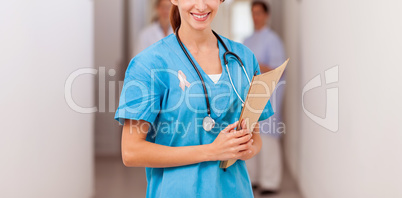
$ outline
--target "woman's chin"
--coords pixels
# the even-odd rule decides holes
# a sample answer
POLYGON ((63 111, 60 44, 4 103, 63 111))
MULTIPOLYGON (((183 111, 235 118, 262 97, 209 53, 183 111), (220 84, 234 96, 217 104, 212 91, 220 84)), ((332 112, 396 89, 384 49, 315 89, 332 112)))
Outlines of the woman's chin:
POLYGON ((209 22, 208 24, 206 23, 204 24, 194 24, 190 27, 193 27, 191 28, 197 31, 202 31, 207 30, 211 28, 211 24, 209 22))
POLYGON ((195 31, 199 31, 210 30, 211 28, 211 23, 208 19, 208 21, 198 22, 200 21, 189 21, 183 22, 186 24, 182 24, 182 27, 186 29, 190 29, 195 31))

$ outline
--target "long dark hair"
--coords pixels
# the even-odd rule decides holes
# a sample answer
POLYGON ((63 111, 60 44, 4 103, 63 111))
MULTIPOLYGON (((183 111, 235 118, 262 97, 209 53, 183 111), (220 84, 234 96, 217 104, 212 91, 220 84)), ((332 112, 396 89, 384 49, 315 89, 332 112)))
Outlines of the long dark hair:
MULTIPOLYGON (((179 11, 177 6, 176 5, 172 5, 172 7, 170 13, 170 20, 173 31, 177 31, 176 30, 181 24, 181 20, 179 11)), ((226 0, 221 0, 221 2, 223 2, 226 0)))

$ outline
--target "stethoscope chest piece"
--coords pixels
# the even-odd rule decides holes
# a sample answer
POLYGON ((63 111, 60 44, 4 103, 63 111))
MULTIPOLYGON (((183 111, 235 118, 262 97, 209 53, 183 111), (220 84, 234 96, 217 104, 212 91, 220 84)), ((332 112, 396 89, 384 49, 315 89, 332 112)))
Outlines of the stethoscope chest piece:
MULTIPOLYGON (((176 33, 176 37, 180 46, 188 59, 197 73, 201 81, 203 86, 206 103, 208 115, 203 120, 203 129, 206 131, 210 131, 214 128, 215 124, 215 120, 211 118, 211 110, 208 95, 207 89, 204 81, 202 77, 200 72, 194 62, 185 48, 183 43, 181 41, 179 35, 179 27, 177 27, 175 33, 176 33)), ((231 84, 236 94, 242 103, 242 107, 244 107, 244 102, 237 91, 232 80, 228 66, 228 60, 226 57, 227 55, 231 55, 235 57, 237 59, 241 66, 246 76, 249 83, 250 84, 251 84, 250 79, 245 69, 244 65, 239 56, 232 52, 230 52, 226 45, 218 34, 213 31, 212 30, 213 33, 221 44, 222 44, 226 51, 223 56, 224 60, 231 84)))
POLYGON ((203 119, 203 124, 202 124, 205 131, 210 131, 214 128, 215 124, 214 118, 213 120, 209 115, 207 116, 203 119))

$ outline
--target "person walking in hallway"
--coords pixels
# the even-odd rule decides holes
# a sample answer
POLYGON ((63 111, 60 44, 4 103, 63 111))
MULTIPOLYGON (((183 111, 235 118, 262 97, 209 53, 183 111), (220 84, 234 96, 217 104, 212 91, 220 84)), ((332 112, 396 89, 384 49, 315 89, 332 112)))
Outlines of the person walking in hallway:
POLYGON ((170 0, 156 0, 155 7, 156 13, 157 11, 157 15, 154 19, 154 22, 150 25, 140 32, 140 35, 135 44, 134 51, 134 56, 136 55, 151 45, 167 36, 173 33, 173 31, 170 24, 169 15, 171 7, 171 3, 170 0))
MULTIPOLYGON (((281 117, 281 108, 284 91, 284 77, 282 77, 278 85, 271 98, 272 105, 274 110, 274 115, 266 120, 260 121, 260 132, 263 143, 261 151, 256 157, 251 159, 246 162, 248 169, 251 181, 254 187, 259 187, 261 191, 261 194, 271 194, 276 192, 279 190, 282 177, 282 155, 280 141, 281 134, 284 132, 285 127, 281 117)), ((270 29, 267 25, 270 18, 270 9, 268 4, 263 1, 254 1, 252 4, 252 16, 255 30, 253 34, 244 41, 244 44, 251 49, 256 56, 262 73, 267 72, 281 65, 285 60, 285 55, 282 42, 278 35, 270 29)))

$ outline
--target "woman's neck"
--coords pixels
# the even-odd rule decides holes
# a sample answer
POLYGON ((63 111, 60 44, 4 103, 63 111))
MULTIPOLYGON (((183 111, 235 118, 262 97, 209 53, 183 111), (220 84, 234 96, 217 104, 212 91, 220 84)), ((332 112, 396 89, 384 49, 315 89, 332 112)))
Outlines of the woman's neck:
POLYGON ((192 53, 198 53, 199 51, 210 50, 211 48, 215 48, 218 47, 217 44, 217 40, 213 33, 212 32, 211 28, 207 28, 201 31, 195 30, 191 28, 187 28, 186 25, 182 25, 179 30, 179 35, 181 40, 192 53))

